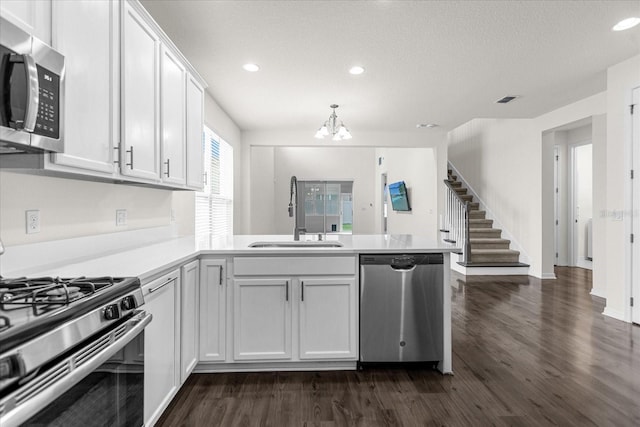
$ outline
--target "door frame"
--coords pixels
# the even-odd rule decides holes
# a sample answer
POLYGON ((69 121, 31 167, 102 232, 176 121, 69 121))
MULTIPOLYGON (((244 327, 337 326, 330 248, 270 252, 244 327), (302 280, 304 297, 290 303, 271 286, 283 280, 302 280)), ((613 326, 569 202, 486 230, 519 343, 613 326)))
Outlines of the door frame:
POLYGON ((634 243, 629 242, 630 252, 628 269, 630 276, 629 280, 630 296, 633 298, 634 304, 631 308, 631 322, 640 324, 640 184, 638 174, 640 174, 640 87, 637 87, 632 90, 632 104, 635 106, 633 115, 631 117, 631 168, 634 172, 634 178, 630 180, 631 213, 630 218, 630 227, 634 237, 634 243))
POLYGON ((555 253, 554 260, 554 266, 558 265, 559 258, 560 244, 559 226, 560 218, 559 184, 559 146, 555 144, 553 148, 554 162, 554 231, 554 249, 555 253))

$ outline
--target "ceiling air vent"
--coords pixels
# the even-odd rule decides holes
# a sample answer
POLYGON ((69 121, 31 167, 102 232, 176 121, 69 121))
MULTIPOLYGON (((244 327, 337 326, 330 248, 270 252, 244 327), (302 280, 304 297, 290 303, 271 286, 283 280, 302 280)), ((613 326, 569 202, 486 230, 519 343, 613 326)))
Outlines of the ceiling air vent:
POLYGON ((505 104, 510 102, 519 97, 517 96, 506 96, 496 101, 496 103, 505 104))

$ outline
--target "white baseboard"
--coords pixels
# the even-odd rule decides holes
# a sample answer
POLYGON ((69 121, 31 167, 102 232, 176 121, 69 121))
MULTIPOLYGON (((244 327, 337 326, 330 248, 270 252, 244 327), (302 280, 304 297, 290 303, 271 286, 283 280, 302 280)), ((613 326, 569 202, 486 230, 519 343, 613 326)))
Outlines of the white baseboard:
POLYGON ((557 278, 558 277, 554 274, 556 273, 542 273, 540 279, 545 280, 556 280, 557 278))
POLYGON ((621 311, 613 309, 609 307, 605 307, 605 308, 602 314, 609 317, 628 323, 631 323, 625 319, 625 313, 621 311))
POLYGON ((594 296, 601 298, 606 299, 606 290, 602 288, 597 287, 593 287, 590 292, 591 295, 594 296))

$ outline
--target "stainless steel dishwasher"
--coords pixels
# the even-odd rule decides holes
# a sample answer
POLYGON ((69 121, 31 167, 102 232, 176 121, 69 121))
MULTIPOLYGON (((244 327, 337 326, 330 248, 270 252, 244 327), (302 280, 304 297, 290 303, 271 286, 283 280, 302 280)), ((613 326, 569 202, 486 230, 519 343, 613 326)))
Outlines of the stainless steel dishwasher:
POLYGON ((391 362, 434 362, 443 360, 443 254, 387 254, 383 255, 360 255, 360 362, 386 363, 391 362))

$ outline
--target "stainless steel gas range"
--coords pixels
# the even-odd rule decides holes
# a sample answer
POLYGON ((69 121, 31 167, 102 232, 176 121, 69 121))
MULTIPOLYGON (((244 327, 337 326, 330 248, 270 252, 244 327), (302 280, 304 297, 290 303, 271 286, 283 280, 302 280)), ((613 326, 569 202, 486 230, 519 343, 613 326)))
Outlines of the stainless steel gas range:
POLYGON ((143 298, 138 278, 87 277, 73 278, 44 277, 38 278, 0 279, 0 426, 5 427, 26 425, 103 426, 143 426, 144 346, 144 328, 151 320, 151 315, 142 310, 143 298))

